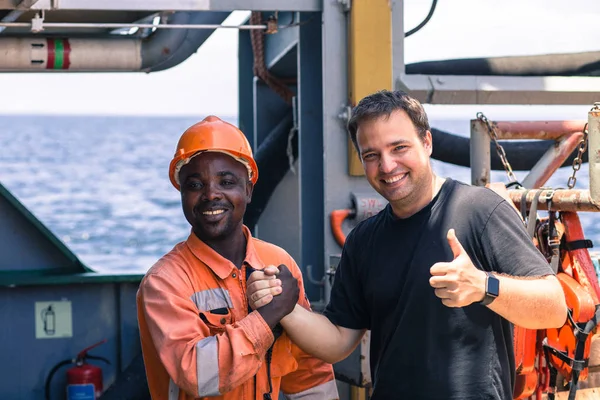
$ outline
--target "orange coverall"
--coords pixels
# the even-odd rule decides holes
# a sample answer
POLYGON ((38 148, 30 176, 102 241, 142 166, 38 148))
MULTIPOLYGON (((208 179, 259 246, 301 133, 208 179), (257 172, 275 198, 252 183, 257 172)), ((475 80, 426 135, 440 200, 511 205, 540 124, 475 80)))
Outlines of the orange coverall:
MULTIPOLYGON (((272 331, 257 311, 249 313, 246 295, 246 268, 261 269, 268 265, 285 264, 298 281, 300 288, 299 304, 307 308, 309 304, 306 298, 300 270, 291 256, 281 248, 252 237, 250 232, 244 225, 244 233, 248 240, 245 260, 240 270, 191 233, 187 240, 178 244, 149 270, 140 285, 137 296, 138 318, 142 348, 149 388, 154 400, 185 400, 198 398, 263 400, 263 394, 269 392, 269 380, 265 356, 274 339, 272 331)), ((288 399, 325 400, 338 398, 332 366, 301 351, 284 332, 274 343, 270 365, 271 399, 277 400, 280 389, 288 399)))

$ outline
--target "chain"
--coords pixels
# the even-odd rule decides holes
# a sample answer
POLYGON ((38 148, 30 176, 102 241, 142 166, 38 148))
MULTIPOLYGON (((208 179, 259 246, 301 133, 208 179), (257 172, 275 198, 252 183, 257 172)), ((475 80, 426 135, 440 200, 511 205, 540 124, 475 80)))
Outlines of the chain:
MULTIPOLYGON (((583 160, 583 154, 587 151, 588 141, 588 124, 586 123, 583 130, 583 136, 581 140, 578 145, 578 152, 577 156, 573 161, 572 168, 574 173, 568 179, 567 185, 569 189, 573 189, 577 181, 576 174, 581 167, 583 160)), ((600 103, 595 103, 590 111, 596 111, 600 109, 600 103)))
POLYGON ((572 165, 573 173, 568 179, 567 185, 569 189, 573 189, 575 185, 577 180, 576 175, 577 172, 581 167, 583 159, 583 154, 587 151, 588 137, 588 124, 586 123, 583 130, 583 136, 578 146, 578 153, 574 160, 572 165))
POLYGON ((476 115, 478 120, 482 122, 487 125, 488 130, 488 134, 495 144, 497 153, 510 181, 513 182, 518 182, 516 177, 508 160, 504 148, 499 144, 495 126, 495 124, 490 122, 486 116, 482 112, 478 112, 476 115))

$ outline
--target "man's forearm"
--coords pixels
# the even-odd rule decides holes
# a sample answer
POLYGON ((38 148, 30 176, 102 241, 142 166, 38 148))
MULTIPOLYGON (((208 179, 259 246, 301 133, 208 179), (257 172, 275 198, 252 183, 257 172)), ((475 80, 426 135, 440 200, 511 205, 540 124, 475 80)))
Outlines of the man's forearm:
POLYGON ((332 364, 341 360, 348 356, 354 349, 364 334, 364 331, 356 331, 338 327, 330 322, 325 316, 307 310, 300 305, 296 305, 293 311, 281 320, 281 323, 288 335, 295 344, 306 353, 332 364))
POLYGON ((509 277, 496 275, 500 282, 500 295, 488 307, 492 310, 517 326, 530 329, 538 329, 558 327, 562 326, 566 319, 566 305, 563 290, 557 278, 553 276, 533 279, 509 277))

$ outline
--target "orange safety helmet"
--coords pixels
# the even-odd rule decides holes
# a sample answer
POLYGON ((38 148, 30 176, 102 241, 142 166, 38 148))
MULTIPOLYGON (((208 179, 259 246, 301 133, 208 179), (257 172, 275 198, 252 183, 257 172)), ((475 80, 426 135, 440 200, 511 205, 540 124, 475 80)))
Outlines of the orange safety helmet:
POLYGON ((182 135, 178 142, 176 151, 170 164, 169 171, 170 181, 177 190, 180 190, 180 186, 178 174, 180 169, 194 156, 199 152, 208 151, 222 152, 231 156, 242 163, 247 167, 251 181, 254 185, 258 178, 258 167, 253 157, 250 145, 246 137, 238 128, 231 124, 226 122, 215 116, 211 115, 187 129, 182 135))

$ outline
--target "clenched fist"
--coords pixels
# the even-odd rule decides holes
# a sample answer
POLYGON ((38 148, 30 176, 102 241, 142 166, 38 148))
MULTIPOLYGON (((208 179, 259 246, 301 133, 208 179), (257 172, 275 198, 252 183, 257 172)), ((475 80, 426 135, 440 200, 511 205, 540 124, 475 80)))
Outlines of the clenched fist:
POLYGON ((282 289, 282 281, 276 278, 280 271, 278 267, 270 265, 261 270, 256 270, 248 277, 246 293, 247 295, 248 305, 254 310, 266 305, 272 301, 273 297, 281 293, 282 289))
POLYGON ((300 291, 297 278, 296 280, 286 266, 282 264, 278 267, 268 267, 261 271, 256 271, 251 274, 247 282, 247 294, 248 302, 252 309, 256 309, 271 328, 275 327, 283 317, 291 313, 298 301, 300 291))

